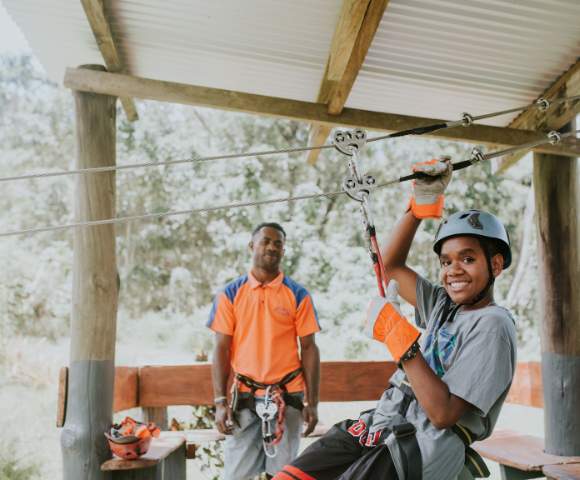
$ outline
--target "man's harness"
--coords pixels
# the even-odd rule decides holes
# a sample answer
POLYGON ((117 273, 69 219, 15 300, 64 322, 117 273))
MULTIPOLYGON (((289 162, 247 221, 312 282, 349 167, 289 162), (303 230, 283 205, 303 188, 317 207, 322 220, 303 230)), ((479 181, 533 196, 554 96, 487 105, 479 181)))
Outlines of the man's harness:
POLYGON ((263 447, 265 454, 269 457, 274 457, 277 452, 276 446, 281 442, 284 432, 285 411, 286 405, 291 406, 300 411, 304 408, 304 404, 297 396, 291 395, 287 392, 286 385, 301 374, 303 369, 299 368, 284 376, 280 381, 272 384, 267 384, 255 381, 251 378, 235 372, 232 386, 231 407, 233 412, 249 409, 257 415, 261 420, 263 447), (240 396, 239 388, 242 383, 252 391, 250 396, 240 396), (263 402, 256 402, 256 394, 257 390, 265 390, 263 402), (275 430, 272 428, 275 422, 275 430))

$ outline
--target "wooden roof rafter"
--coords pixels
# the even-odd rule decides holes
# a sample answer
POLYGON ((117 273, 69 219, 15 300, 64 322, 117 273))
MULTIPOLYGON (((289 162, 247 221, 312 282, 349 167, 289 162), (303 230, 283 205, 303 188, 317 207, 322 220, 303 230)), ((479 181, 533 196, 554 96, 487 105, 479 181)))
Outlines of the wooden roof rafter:
MULTIPOLYGON (((121 58, 105 13, 103 0, 81 0, 84 11, 108 71, 112 73, 127 73, 127 69, 121 58)), ((138 114, 134 100, 128 97, 121 97, 120 100, 128 120, 135 121, 138 119, 138 114)))
MULTIPOLYGON (((580 100, 563 103, 557 107, 553 107, 546 112, 542 112, 537 108, 531 107, 524 111, 507 126, 511 128, 540 131, 557 130, 561 128, 576 117, 580 112, 580 100)), ((560 98, 575 96, 580 95, 580 58, 572 66, 555 81, 541 94, 539 98, 544 98, 550 101, 560 98)), ((502 173, 517 163, 527 152, 515 152, 517 153, 505 157, 498 162, 497 167, 497 172, 502 173)))
MULTIPOLYGON (((342 111, 385 11, 389 0, 344 0, 332 41, 329 55, 316 102, 328 104, 328 114, 339 115, 342 111)), ((315 123, 311 125, 309 142, 311 146, 324 144, 333 126, 315 123)), ((308 156, 308 163, 315 164, 321 150, 311 150, 308 156)))
MULTIPOLYGON (((67 68, 63 85, 74 90, 118 96, 205 107, 292 119, 299 121, 320 123, 332 126, 360 127, 378 131, 389 132, 404 130, 444 122, 445 120, 346 108, 338 115, 329 114, 326 105, 322 104, 192 85, 84 69, 67 68)), ((539 137, 538 132, 477 124, 467 128, 459 127, 440 130, 423 136, 427 137, 477 144, 515 146, 537 141, 539 137)), ((580 156, 580 146, 576 144, 552 145, 536 146, 533 151, 575 157, 580 156)))

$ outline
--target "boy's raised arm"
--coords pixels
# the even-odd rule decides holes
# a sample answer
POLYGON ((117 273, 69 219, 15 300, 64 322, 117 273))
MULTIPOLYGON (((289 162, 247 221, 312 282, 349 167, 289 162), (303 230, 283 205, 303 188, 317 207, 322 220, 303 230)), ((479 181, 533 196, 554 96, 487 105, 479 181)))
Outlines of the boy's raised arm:
POLYGON ((426 178, 416 180, 413 185, 413 195, 409 203, 409 207, 401 220, 397 223, 391 236, 382 251, 383 261, 388 278, 396 280, 399 286, 399 294, 409 303, 416 307, 416 293, 417 273, 406 265, 406 261, 415 235, 422 219, 427 218, 441 218, 444 200, 444 192, 451 178, 452 168, 447 157, 440 160, 435 159, 430 161, 413 164, 413 171, 425 173, 426 178))

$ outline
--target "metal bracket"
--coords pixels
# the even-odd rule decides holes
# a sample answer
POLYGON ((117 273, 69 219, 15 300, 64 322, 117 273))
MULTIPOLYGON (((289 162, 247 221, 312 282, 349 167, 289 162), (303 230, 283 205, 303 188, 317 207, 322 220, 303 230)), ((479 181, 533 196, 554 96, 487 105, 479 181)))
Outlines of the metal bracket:
POLYGON ((545 112, 550 106, 550 101, 544 98, 539 98, 535 102, 540 111, 545 112))
POLYGON ((561 135, 559 132, 555 131, 550 131, 547 135, 548 138, 551 145, 555 145, 561 142, 561 135))
POLYGON ((366 143, 367 138, 366 131, 359 129, 349 130, 344 131, 340 130, 335 131, 333 138, 333 143, 336 149, 347 156, 351 156, 355 155, 355 152, 360 152, 366 143))
POLYGON ((471 164, 475 164, 485 160, 485 157, 482 151, 478 148, 473 148, 471 154, 471 158, 470 160, 471 164))
POLYGON ((349 157, 349 174, 344 178, 342 186, 346 194, 353 200, 363 203, 367 198, 376 181, 373 176, 368 174, 362 175, 359 173, 358 156, 366 143, 367 136, 366 131, 359 129, 342 131, 342 130, 336 131, 333 136, 333 143, 336 149, 341 153, 349 157))
POLYGON ((472 115, 466 112, 463 112, 462 115, 461 121, 461 125, 464 127, 468 127, 474 124, 474 119, 472 115))

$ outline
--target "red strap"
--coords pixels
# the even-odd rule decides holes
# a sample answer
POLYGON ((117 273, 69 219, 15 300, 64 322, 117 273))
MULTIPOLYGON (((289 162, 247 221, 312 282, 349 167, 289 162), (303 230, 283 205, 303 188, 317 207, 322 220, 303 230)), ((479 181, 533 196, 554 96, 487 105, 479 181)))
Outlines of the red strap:
POLYGON ((285 471, 292 475, 300 480, 316 480, 315 478, 311 476, 299 469, 291 465, 286 465, 283 469, 282 471, 285 471))

